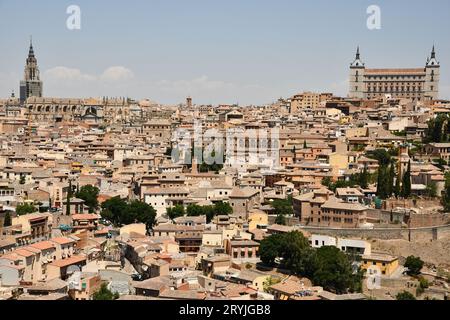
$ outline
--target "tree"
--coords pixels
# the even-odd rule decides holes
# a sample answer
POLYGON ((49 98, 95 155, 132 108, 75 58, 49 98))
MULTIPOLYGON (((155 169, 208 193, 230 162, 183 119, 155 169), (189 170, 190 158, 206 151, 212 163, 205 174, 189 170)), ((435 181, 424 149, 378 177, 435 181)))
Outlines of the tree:
POLYGON ((269 292, 270 287, 282 281, 281 280, 281 279, 276 277, 270 276, 265 279, 267 280, 263 282, 263 288, 264 292, 269 292))
POLYGON ((98 210, 98 202, 99 188, 96 187, 91 185, 86 185, 81 187, 76 193, 76 197, 81 199, 85 201, 85 205, 89 207, 89 213, 93 213, 97 208, 98 210))
POLYGON ((401 184, 400 186, 401 179, 400 174, 398 174, 395 181, 394 191, 394 195, 398 198, 401 194, 401 184))
POLYGON ((317 268, 313 276, 313 281, 316 285, 320 285, 326 290, 334 292, 338 294, 346 293, 349 288, 353 288, 355 285, 354 281, 358 281, 358 279, 354 277, 351 264, 346 254, 334 246, 323 246, 317 250, 317 268))
POLYGON ((20 178, 19 183, 23 185, 24 183, 25 185, 26 179, 25 181, 25 176, 24 175, 20 175, 20 178))
POLYGON ((396 300, 416 300, 415 296, 409 292, 407 291, 402 291, 396 295, 396 300))
POLYGON ((232 213, 233 211, 232 207, 231 206, 228 202, 219 201, 214 204, 214 209, 215 215, 228 215, 232 213))
POLYGON ((282 234, 273 234, 268 237, 264 238, 260 243, 259 252, 261 261, 265 264, 270 265, 274 264, 276 258, 280 257, 281 247, 283 245, 283 241, 284 235, 282 234))
POLYGON ((416 292, 416 296, 418 296, 424 293, 425 289, 427 289, 429 286, 429 282, 423 277, 419 277, 419 287, 417 287, 416 292))
POLYGON ((306 140, 304 140, 303 147, 305 149, 309 148, 307 146, 306 140))
POLYGON ((431 182, 427 184, 426 188, 426 192, 427 196, 433 198, 437 197, 437 186, 436 182, 432 181, 431 182))
POLYGON ((369 174, 365 165, 363 171, 359 176, 358 183, 359 184, 361 188, 365 189, 368 188, 369 180, 369 174))
POLYGON ((38 211, 36 207, 35 208, 32 204, 26 203, 22 204, 17 205, 16 210, 16 214, 19 216, 36 212, 37 211, 38 211))
POLYGON ((11 226, 12 222, 11 216, 9 212, 6 212, 5 217, 4 215, 3 227, 6 227, 11 226))
POLYGON ((330 189, 330 187, 332 183, 331 177, 328 176, 324 178, 321 181, 322 185, 330 189))
POLYGON ((307 238, 304 237, 302 233, 296 231, 287 233, 270 235, 261 241, 259 251, 261 260, 264 264, 273 265, 278 257, 280 260, 280 264, 294 273, 300 276, 309 278, 317 285, 323 286, 326 289, 338 293, 361 291, 362 285, 363 274, 360 269, 357 273, 353 273, 350 257, 335 247, 330 247, 324 246, 317 250, 311 247, 307 238))
POLYGON ((206 217, 207 223, 211 222, 215 215, 215 207, 210 205, 209 206, 205 206, 201 207, 202 209, 202 215, 205 215, 206 217))
POLYGON ((70 216, 70 200, 72 196, 72 184, 70 180, 69 181, 69 185, 67 193, 66 208, 66 215, 69 216, 70 216))
POLYGON ((293 215, 293 209, 292 205, 290 201, 285 199, 275 199, 271 204, 271 205, 274 209, 274 210, 273 214, 278 215, 293 215))
POLYGON ((102 204, 101 216, 106 219, 110 220, 115 226, 120 226, 129 224, 134 223, 145 223, 147 228, 150 229, 154 225, 156 216, 156 212, 154 208, 150 205, 144 202, 139 201, 135 200, 129 203, 119 197, 114 197, 109 199, 102 204))
POLYGON ((119 226, 125 224, 126 220, 124 216, 126 213, 127 205, 126 201, 117 196, 109 199, 102 203, 102 207, 101 216, 106 219, 111 221, 114 225, 119 226))
POLYGON ((450 173, 448 172, 446 173, 445 174, 445 187, 444 191, 445 191, 442 197, 442 203, 445 212, 449 212, 450 210, 450 173))
POLYGON ((156 213, 155 209, 150 205, 144 202, 137 200, 135 200, 128 204, 127 209, 126 215, 129 215, 132 220, 130 223, 140 222, 146 224, 147 229, 151 229, 155 223, 156 213))
POLYGON ((199 216, 203 215, 204 211, 201 206, 194 204, 189 204, 187 207, 187 215, 190 216, 199 216))
POLYGON ((378 162, 379 166, 386 166, 390 164, 391 160, 391 156, 389 152, 384 149, 377 149, 367 153, 367 157, 374 159, 376 159, 378 162))
POLYGON ((412 276, 416 276, 419 275, 424 263, 420 258, 421 257, 409 256, 408 256, 404 264, 405 267, 408 268, 407 274, 412 276))
POLYGON ((188 205, 187 210, 187 215, 190 216, 202 216, 202 215, 206 216, 207 224, 217 215, 225 215, 232 214, 233 210, 230 204, 226 202, 219 201, 213 205, 205 206, 201 206, 194 204, 188 205))
POLYGON ((378 170, 377 191, 377 196, 382 199, 385 199, 389 197, 388 192, 389 175, 387 171, 387 166, 385 165, 381 165, 378 170))
POLYGON ((425 133, 424 143, 435 142, 444 142, 448 141, 449 126, 448 115, 439 115, 434 119, 428 120, 428 127, 425 133), (445 128, 445 133, 444 131, 445 128))
POLYGON ((441 158, 437 158, 432 160, 432 164, 439 168, 441 170, 445 171, 445 168, 443 167, 448 165, 447 161, 441 158))
POLYGON ((401 193, 402 197, 406 198, 410 197, 411 193, 411 165, 410 161, 409 161, 407 169, 403 176, 402 182, 402 186, 401 193))
POLYGON ((177 205, 175 206, 166 208, 166 212, 168 217, 172 220, 178 217, 184 216, 185 214, 185 209, 183 205, 177 205))
POLYGON ((278 214, 275 220, 275 224, 282 225, 286 225, 286 219, 284 215, 283 214, 279 214, 279 216, 278 214))
POLYGON ((115 300, 119 298, 119 294, 117 293, 118 292, 114 293, 110 290, 108 288, 106 283, 102 283, 100 289, 93 294, 93 300, 115 300))
POLYGON ((387 184, 388 190, 388 195, 390 198, 394 192, 395 186, 394 188, 395 172, 395 165, 393 161, 392 161, 389 169, 388 180, 387 184))

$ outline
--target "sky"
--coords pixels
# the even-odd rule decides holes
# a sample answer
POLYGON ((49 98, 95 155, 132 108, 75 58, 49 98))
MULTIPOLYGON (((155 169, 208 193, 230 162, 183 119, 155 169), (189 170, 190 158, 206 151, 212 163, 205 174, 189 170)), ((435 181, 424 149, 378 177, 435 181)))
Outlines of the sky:
POLYGON ((44 97, 78 97, 125 96, 137 99, 147 98, 165 104, 182 103, 189 94, 197 104, 237 103, 242 104, 263 104, 304 91, 330 92, 346 97, 348 90, 348 68, 354 57, 357 45, 361 47, 361 56, 367 67, 423 67, 434 43, 441 66, 440 99, 450 99, 450 0, 419 1, 415 0, 226 0, 130 0, 126 1, 94 0, 50 1, 0 0, 0 97, 9 97, 12 90, 18 93, 31 35, 44 86, 44 97), (70 5, 78 5, 81 11, 81 29, 72 30, 67 28, 66 22, 70 15, 66 11, 70 5), (380 7, 380 29, 370 30, 367 26, 367 9, 372 4, 380 7))

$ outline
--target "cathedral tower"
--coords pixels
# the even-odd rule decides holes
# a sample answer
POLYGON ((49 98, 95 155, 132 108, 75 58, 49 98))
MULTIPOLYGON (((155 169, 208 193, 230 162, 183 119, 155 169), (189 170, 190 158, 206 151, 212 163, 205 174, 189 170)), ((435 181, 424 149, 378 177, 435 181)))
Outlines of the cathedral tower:
POLYGON ((30 38, 30 44, 28 56, 26 60, 26 64, 24 72, 24 80, 20 82, 20 100, 23 104, 29 97, 33 96, 38 97, 42 97, 43 85, 42 81, 40 79, 40 74, 33 48, 32 40, 30 38))

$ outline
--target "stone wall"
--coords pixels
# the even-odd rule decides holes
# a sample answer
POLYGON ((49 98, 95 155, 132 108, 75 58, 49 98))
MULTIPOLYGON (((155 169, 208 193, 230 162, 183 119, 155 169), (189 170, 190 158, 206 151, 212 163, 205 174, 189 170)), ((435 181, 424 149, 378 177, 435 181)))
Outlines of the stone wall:
MULTIPOLYGON (((445 225, 450 223, 450 219, 449 215, 445 213, 435 212, 431 212, 429 213, 422 213, 416 214, 412 213, 410 217, 410 227, 412 228, 431 227, 436 226, 445 225)), ((367 212, 367 218, 368 222, 374 223, 385 224, 393 224, 399 226, 402 222, 406 221, 405 216, 405 212, 401 210, 396 212, 395 211, 375 209, 369 209, 367 212)))
POLYGON ((393 199, 388 199, 384 201, 383 202, 383 209, 389 211, 398 207, 414 208, 418 208, 422 207, 423 208, 440 207, 441 205, 440 200, 436 198, 437 199, 428 199, 424 198, 412 199, 399 199, 391 198, 393 199))
POLYGON ((444 226, 416 228, 385 228, 363 229, 347 229, 327 228, 311 227, 303 226, 299 228, 313 234, 318 234, 341 237, 350 237, 366 239, 379 239, 383 240, 396 239, 401 239, 413 241, 427 241, 441 239, 447 236, 450 236, 450 225, 444 225, 444 226))
MULTIPOLYGON (((287 216, 285 217, 286 225, 288 226, 292 226, 299 225, 300 223, 300 219, 297 217, 291 216, 287 216)), ((277 216, 275 215, 269 215, 268 217, 268 221, 269 225, 274 224, 277 216)))
POLYGON ((450 223, 450 220, 448 214, 439 213, 435 212, 437 213, 421 214, 412 214, 410 218, 410 225, 408 225, 412 228, 416 228, 434 226, 442 225, 450 223))

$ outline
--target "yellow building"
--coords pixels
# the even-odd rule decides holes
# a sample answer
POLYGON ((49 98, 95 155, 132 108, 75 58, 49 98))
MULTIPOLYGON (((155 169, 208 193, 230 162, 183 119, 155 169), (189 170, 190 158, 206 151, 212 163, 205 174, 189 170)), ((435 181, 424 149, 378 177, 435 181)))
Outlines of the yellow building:
POLYGON ((370 255, 366 255, 362 256, 362 263, 361 268, 367 271, 367 275, 379 274, 380 275, 390 276, 396 271, 399 266, 398 258, 390 255, 377 253, 373 253, 370 255))
POLYGON ((249 214, 248 223, 248 231, 251 231, 258 228, 258 226, 262 227, 263 226, 267 226, 268 224, 268 214, 260 210, 254 209, 256 210, 252 210, 249 214))
POLYGON ((78 162, 72 162, 71 164, 71 168, 72 172, 76 172, 80 173, 83 167, 83 164, 82 164, 78 162))
POLYGON ((330 166, 333 168, 334 172, 338 172, 339 170, 343 170, 347 169, 349 164, 348 157, 347 153, 332 153, 328 155, 329 161, 330 166))
POLYGON ((254 278, 252 282, 252 287, 260 292, 264 292, 264 287, 271 275, 262 275, 254 278))
POLYGON ((295 113, 300 110, 309 109, 314 109, 319 107, 321 102, 323 102, 332 98, 332 93, 320 93, 308 92, 304 92, 294 95, 291 99, 291 113, 295 113))

